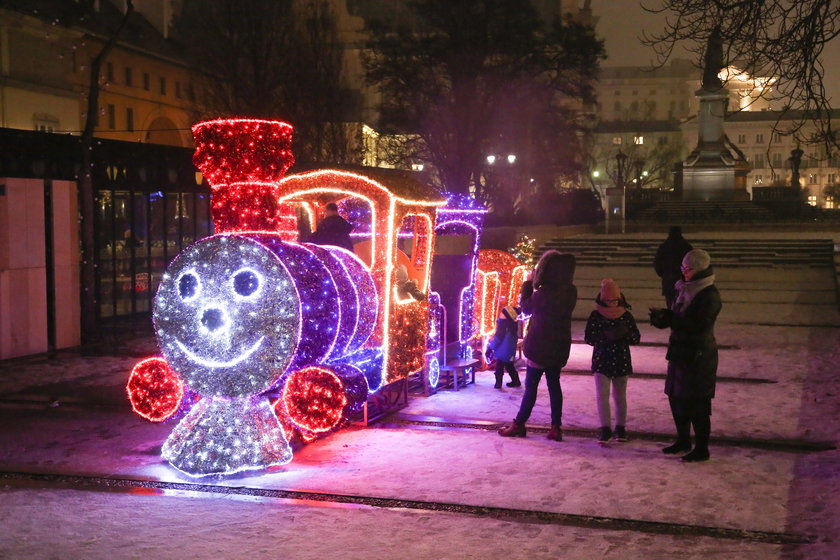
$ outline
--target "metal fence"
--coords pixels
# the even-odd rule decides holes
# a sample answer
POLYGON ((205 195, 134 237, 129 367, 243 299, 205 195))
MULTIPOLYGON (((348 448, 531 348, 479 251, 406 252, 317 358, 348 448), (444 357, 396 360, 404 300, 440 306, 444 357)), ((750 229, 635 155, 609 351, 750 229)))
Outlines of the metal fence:
MULTIPOLYGON (((145 314, 151 311, 152 300, 165 267, 185 246, 213 232, 210 211, 210 190, 192 164, 192 149, 96 139, 93 146, 92 170, 96 196, 96 213, 95 217, 97 278, 95 290, 100 316, 104 319, 145 314)), ((39 178, 47 185, 53 180, 77 180, 81 161, 80 137, 0 128, 0 177, 39 178)))

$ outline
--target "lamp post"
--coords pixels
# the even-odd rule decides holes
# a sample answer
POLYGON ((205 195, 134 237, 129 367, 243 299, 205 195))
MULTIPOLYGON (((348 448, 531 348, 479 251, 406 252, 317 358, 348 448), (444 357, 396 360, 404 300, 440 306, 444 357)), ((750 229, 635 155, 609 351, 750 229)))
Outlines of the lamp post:
POLYGON ((629 157, 620 150, 616 155, 617 169, 617 187, 621 189, 621 232, 625 234, 626 224, 626 185, 624 175, 626 159, 629 157))

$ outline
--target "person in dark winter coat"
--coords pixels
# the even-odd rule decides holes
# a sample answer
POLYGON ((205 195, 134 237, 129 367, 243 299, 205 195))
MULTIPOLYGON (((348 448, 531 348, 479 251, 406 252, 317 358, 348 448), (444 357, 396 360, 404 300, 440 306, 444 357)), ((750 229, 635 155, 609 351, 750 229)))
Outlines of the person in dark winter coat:
POLYGON ((502 310, 496 324, 496 329, 493 337, 489 342, 485 351, 485 356, 489 359, 496 359, 495 378, 495 388, 499 390, 502 386, 504 371, 508 370, 511 380, 506 386, 511 387, 520 387, 521 383, 514 361, 518 339, 518 326, 517 322, 519 310, 512 306, 506 306, 502 310))
POLYGON ((691 244, 683 238, 680 226, 672 226, 666 239, 658 248, 654 260, 654 268, 656 273, 661 279, 662 293, 665 297, 666 307, 670 309, 676 294, 675 283, 682 278, 680 268, 684 255, 694 248, 691 244))
POLYGON ((316 229, 310 236, 309 242, 320 245, 332 245, 344 248, 352 252, 354 250, 352 241, 350 236, 353 226, 338 214, 338 206, 334 203, 328 203, 325 207, 325 217, 318 225, 316 229))
POLYGON ((683 280, 676 282, 677 296, 671 309, 651 309, 651 324, 658 328, 672 328, 666 356, 668 366, 665 387, 677 433, 676 443, 662 449, 665 454, 675 454, 692 450, 681 458, 686 462, 703 461, 709 459, 709 449, 711 402, 715 394, 718 354, 714 331, 714 326, 722 304, 708 253, 700 249, 694 249, 683 257, 682 267, 683 280), (691 450, 690 426, 694 426, 695 448, 691 450))
POLYGON ((562 441, 562 408, 563 400, 560 382, 560 371, 568 361, 571 344, 571 318, 577 299, 577 290, 573 283, 575 260, 573 255, 550 250, 542 255, 533 273, 533 279, 524 281, 521 288, 520 303, 523 314, 530 315, 530 324, 523 343, 523 352, 526 362, 525 389, 519 411, 511 425, 499 430, 499 434, 505 437, 517 436, 524 438, 526 434, 525 423, 529 418, 536 400, 540 380, 545 373, 551 405, 551 429, 546 437, 556 441, 562 441))
POLYGON ((585 328, 585 342, 593 346, 591 369, 594 375, 596 390, 596 398, 600 420, 599 443, 607 443, 613 435, 611 428, 610 386, 615 407, 616 417, 615 437, 619 441, 627 441, 626 429, 627 411, 626 392, 628 377, 632 372, 630 345, 639 344, 640 334, 633 315, 629 311, 630 307, 615 281, 611 279, 604 279, 601 283, 601 290, 595 300, 596 308, 590 315, 585 328))

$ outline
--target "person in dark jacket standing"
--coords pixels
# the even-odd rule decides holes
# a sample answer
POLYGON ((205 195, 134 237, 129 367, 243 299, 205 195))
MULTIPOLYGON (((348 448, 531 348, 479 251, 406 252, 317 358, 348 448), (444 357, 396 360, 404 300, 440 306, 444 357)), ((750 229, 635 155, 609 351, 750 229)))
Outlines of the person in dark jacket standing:
POLYGON ((352 252, 354 250, 352 241, 350 236, 353 226, 338 214, 338 208, 336 204, 331 202, 325 206, 325 217, 318 225, 316 229, 310 236, 309 242, 320 245, 331 245, 344 248, 352 252))
POLYGON ((680 268, 684 255, 693 249, 692 245, 682 237, 681 226, 671 226, 667 239, 658 247, 654 261, 654 268, 656 273, 661 279, 662 293, 665 297, 666 307, 670 309, 676 294, 675 283, 682 278, 680 268))
POLYGON ((571 318, 577 299, 577 290, 573 283, 575 260, 573 255, 550 250, 542 255, 534 271, 532 280, 526 280, 521 287, 520 304, 523 314, 530 315, 529 327, 523 343, 523 352, 526 362, 525 389, 519 411, 512 424, 499 430, 500 435, 506 437, 526 437, 525 423, 529 418, 536 400, 540 380, 545 373, 551 408, 551 427, 547 437, 556 441, 562 441, 562 410, 563 398, 560 383, 560 371, 568 361, 571 344, 571 318))
POLYGON ((691 450, 682 460, 688 462, 704 461, 709 459, 709 449, 711 402, 715 394, 718 354, 714 331, 715 321, 722 307, 721 297, 714 283, 715 277, 708 252, 700 249, 694 249, 685 255, 682 262, 682 273, 684 280, 676 282, 677 296, 671 309, 651 309, 651 324, 658 328, 671 328, 667 354, 668 366, 665 387, 677 433, 676 443, 662 449, 665 454, 675 454, 691 450), (692 425, 695 433, 695 445, 692 451, 689 432, 692 425))
POLYGON ((626 389, 629 375, 633 372, 631 355, 629 346, 640 343, 640 334, 635 319, 629 310, 630 306, 614 280, 608 278, 602 280, 600 294, 595 298, 596 308, 590 315, 585 328, 584 342, 593 346, 591 369, 594 376, 600 425, 598 441, 604 445, 614 436, 611 427, 610 390, 611 386, 615 410, 616 425, 615 436, 617 441, 627 441, 626 424, 627 412, 626 389))

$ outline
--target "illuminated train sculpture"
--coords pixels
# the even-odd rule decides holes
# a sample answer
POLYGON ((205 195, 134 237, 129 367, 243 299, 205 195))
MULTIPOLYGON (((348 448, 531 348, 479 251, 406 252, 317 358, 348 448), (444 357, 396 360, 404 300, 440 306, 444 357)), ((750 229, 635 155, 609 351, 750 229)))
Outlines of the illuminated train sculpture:
POLYGON ((440 295, 431 290, 431 266, 436 232, 445 235, 448 228, 470 227, 473 241, 464 278, 459 279, 457 308, 449 312, 459 325, 454 347, 459 357, 466 357, 474 340, 473 288, 480 226, 485 209, 451 202, 407 173, 394 170, 318 170, 284 176, 293 163, 290 125, 274 121, 235 119, 203 122, 193 126, 197 146, 194 161, 213 189, 212 210, 216 234, 194 243, 171 262, 158 287, 153 314, 155 330, 163 357, 148 358, 134 367, 126 389, 135 412, 154 422, 182 417, 162 447, 162 457, 189 476, 227 474, 287 463, 292 459, 291 440, 309 441, 341 428, 376 395, 405 394, 408 376, 419 376, 428 388, 438 384, 440 351, 447 332, 440 295), (358 226, 365 240, 355 245, 355 254, 337 247, 298 243, 298 217, 308 215, 311 224, 332 200, 345 210, 355 206, 366 209, 358 226), (398 288, 400 267, 427 297, 406 297, 398 288))

